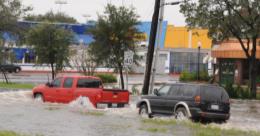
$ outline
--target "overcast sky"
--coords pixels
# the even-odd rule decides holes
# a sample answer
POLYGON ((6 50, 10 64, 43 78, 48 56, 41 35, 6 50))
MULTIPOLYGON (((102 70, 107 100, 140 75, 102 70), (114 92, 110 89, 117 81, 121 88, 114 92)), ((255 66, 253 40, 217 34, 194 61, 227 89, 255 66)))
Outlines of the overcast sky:
MULTIPOLYGON (((102 13, 106 4, 111 3, 117 5, 122 5, 129 6, 134 5, 132 6, 136 8, 136 10, 140 17, 140 20, 145 21, 151 21, 154 5, 155 0, 66 0, 67 4, 60 6, 58 4, 54 4, 56 0, 22 0, 22 1, 24 5, 33 7, 33 9, 32 13, 39 14, 43 14, 47 12, 48 11, 52 10, 55 12, 61 11, 66 13, 71 16, 72 16, 77 19, 80 23, 85 23, 87 19, 88 20, 96 20, 97 18, 97 13, 102 13)), ((176 6, 166 6, 165 9, 165 20, 169 22, 169 24, 171 24, 177 26, 184 26, 185 24, 185 19, 181 13, 179 13, 179 6, 175 5, 176 6)), ((175 0, 166 0, 166 2, 177 1, 175 0)))

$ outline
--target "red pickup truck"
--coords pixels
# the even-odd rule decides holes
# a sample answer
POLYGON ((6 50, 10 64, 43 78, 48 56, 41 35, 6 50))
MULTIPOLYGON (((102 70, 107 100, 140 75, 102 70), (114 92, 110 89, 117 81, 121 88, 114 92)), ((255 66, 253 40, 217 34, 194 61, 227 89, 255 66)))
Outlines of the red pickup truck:
POLYGON ((126 103, 127 105, 129 102, 129 91, 125 90, 108 89, 104 89, 100 78, 89 76, 63 76, 65 77, 61 77, 57 78, 50 83, 48 83, 44 85, 40 85, 33 88, 33 95, 34 97, 43 101, 53 102, 64 103, 68 103, 76 99, 81 96, 82 97, 88 97, 90 101, 96 108, 98 104, 107 104, 108 107, 124 107, 126 103))

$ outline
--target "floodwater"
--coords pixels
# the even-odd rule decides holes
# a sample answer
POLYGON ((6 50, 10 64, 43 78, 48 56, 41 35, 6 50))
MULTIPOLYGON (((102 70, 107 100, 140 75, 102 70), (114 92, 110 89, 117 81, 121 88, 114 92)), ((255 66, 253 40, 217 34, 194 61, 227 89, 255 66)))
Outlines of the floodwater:
MULTIPOLYGON (((173 132, 169 131, 164 133, 154 133, 142 130, 144 126, 141 118, 137 115, 138 109, 134 106, 139 97, 132 97, 129 107, 117 109, 101 109, 95 110, 86 98, 81 98, 69 104, 41 103, 33 100, 32 95, 30 91, 17 91, 13 92, 0 92, 0 130, 11 130, 25 134, 51 136, 123 136, 155 136, 159 135, 162 136, 173 135, 173 132)), ((212 124, 226 129, 233 128, 248 130, 260 130, 260 101, 232 101, 231 118, 226 124, 212 124)), ((175 135, 190 135, 190 131, 180 127, 178 128, 173 128, 175 135)))
POLYGON ((231 101, 231 116, 227 123, 223 124, 220 125, 221 128, 225 128, 227 129, 232 128, 236 128, 244 130, 247 130, 260 131, 260 101, 250 100, 235 100, 231 101))

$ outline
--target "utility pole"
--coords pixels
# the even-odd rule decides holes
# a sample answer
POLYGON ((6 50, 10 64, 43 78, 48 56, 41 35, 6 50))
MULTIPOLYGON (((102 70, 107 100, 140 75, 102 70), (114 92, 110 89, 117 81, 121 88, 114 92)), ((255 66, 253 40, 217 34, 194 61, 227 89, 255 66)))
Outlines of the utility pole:
MULTIPOLYGON (((149 44, 147 57, 146 66, 146 70, 144 83, 143 90, 143 94, 148 94, 148 91, 150 94, 153 90, 154 84, 154 80, 156 72, 156 67, 158 59, 159 54, 158 54, 160 47, 160 39, 162 32, 162 28, 164 12, 164 6, 169 5, 177 5, 185 1, 180 1, 165 3, 165 0, 161 0, 159 3, 159 9, 157 9, 157 7, 158 5, 155 5, 155 10, 154 13, 153 20, 152 24, 154 21, 154 17, 156 13, 157 17, 157 21, 158 19, 158 13, 156 12, 160 12, 159 24, 159 28, 158 30, 159 32, 157 36, 157 43, 156 54, 154 63, 153 68, 152 78, 151 83, 151 87, 149 92, 149 83, 150 79, 151 69, 152 63, 151 65, 147 65, 151 63, 149 61, 153 62, 153 61, 154 43, 152 44, 153 46, 152 54, 148 54, 151 53, 149 49, 150 49, 151 43, 151 37, 154 36, 155 38, 156 34, 156 31, 155 33, 155 37, 154 35, 150 35, 150 39, 149 44), (150 56, 148 55, 151 55, 151 58, 149 58, 150 56)), ((157 29, 158 21, 155 22, 157 23, 156 27, 157 29)), ((156 1, 156 4, 158 4, 158 1, 156 1)), ((155 42, 156 39, 154 39, 154 42, 155 42)), ((152 31, 151 32, 152 34, 152 31)))
POLYGON ((152 21, 150 35, 148 49, 146 61, 146 66, 145 73, 144 84, 142 90, 142 94, 148 94, 149 90, 150 78, 152 65, 153 61, 154 49, 156 37, 158 22, 160 6, 160 1, 162 0, 156 0, 155 3, 153 16, 152 21))
POLYGON ((152 94, 154 86, 154 81, 156 74, 157 63, 159 55, 160 46, 162 31, 163 24, 164 14, 164 8, 165 0, 161 0, 160 5, 159 23, 158 33, 157 34, 156 43, 155 58, 153 64, 152 72, 152 76, 150 86, 149 94, 152 94))

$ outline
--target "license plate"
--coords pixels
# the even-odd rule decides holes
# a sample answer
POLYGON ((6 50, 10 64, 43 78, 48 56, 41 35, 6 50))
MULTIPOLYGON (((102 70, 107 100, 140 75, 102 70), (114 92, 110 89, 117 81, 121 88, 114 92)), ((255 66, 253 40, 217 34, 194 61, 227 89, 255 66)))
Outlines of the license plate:
POLYGON ((97 104, 97 108, 100 109, 104 109, 108 107, 108 104, 97 104))
POLYGON ((112 104, 112 108, 117 108, 117 104, 112 104))
POLYGON ((219 105, 211 105, 211 109, 215 110, 219 110, 219 105))

